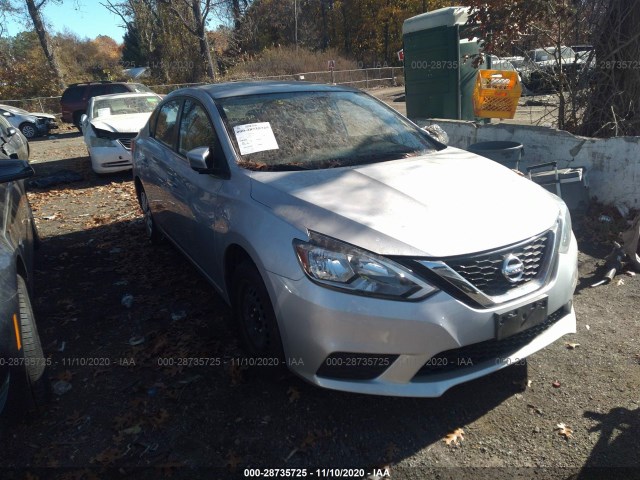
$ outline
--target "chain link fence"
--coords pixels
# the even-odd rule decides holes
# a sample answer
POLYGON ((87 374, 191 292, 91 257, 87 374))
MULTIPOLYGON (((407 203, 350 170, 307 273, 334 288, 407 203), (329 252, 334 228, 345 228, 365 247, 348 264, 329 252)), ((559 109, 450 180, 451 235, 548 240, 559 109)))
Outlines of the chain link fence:
MULTIPOLYGON (((312 82, 353 86, 362 89, 368 89, 377 87, 402 85, 404 81, 404 74, 403 67, 381 67, 376 68, 330 71, 307 72, 291 75, 239 78, 224 78, 225 82, 276 80, 284 81, 303 80, 312 82)), ((50 97, 39 97, 23 99, 14 99, 0 100, 0 104, 11 105, 32 112, 42 112, 60 115, 60 95, 50 97)), ((176 89, 206 84, 208 83, 184 83, 180 84, 149 85, 150 89, 160 94, 167 94, 176 89)))

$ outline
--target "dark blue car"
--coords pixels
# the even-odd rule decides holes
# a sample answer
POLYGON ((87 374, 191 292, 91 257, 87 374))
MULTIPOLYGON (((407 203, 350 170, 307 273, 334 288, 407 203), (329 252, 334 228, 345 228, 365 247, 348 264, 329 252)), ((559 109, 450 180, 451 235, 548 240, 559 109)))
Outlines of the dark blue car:
POLYGON ((49 391, 46 370, 48 360, 44 356, 35 321, 30 299, 30 294, 33 277, 34 242, 38 239, 30 206, 27 199, 23 180, 33 175, 33 170, 25 160, 10 159, 7 155, 0 153, 0 411, 5 413, 10 411, 13 419, 23 413, 40 407, 45 401, 49 391))

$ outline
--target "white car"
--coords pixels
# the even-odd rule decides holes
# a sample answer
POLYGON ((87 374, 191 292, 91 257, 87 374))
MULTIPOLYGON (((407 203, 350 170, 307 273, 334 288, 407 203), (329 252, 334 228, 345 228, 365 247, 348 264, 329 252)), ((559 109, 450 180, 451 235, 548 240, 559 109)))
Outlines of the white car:
POLYGON ((128 170, 132 168, 131 155, 131 144, 132 140, 146 123, 153 110, 162 98, 154 93, 130 93, 125 94, 115 94, 92 97, 87 107, 87 113, 81 117, 81 124, 85 142, 91 159, 92 169, 99 174, 128 170))
POLYGON ((56 117, 53 115, 41 112, 30 112, 14 106, 0 104, 0 114, 7 119, 12 126, 19 130, 28 140, 43 135, 47 135, 50 129, 57 128, 56 117))

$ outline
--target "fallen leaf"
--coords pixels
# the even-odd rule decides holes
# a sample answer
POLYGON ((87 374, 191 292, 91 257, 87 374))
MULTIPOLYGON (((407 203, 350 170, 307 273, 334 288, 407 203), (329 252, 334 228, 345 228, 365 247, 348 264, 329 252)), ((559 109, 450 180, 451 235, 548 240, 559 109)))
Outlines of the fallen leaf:
POLYGON ((570 438, 573 434, 573 430, 568 426, 563 423, 559 423, 558 425, 557 423, 555 430, 557 431, 558 435, 562 436, 566 439, 570 438))
POLYGON ((243 367, 234 362, 230 366, 229 370, 231 381, 232 386, 236 386, 242 384, 244 381, 244 372, 246 369, 246 367, 243 367))
POLYGON ((58 374, 56 378, 59 380, 66 381, 64 382, 69 382, 71 381, 73 377, 73 373, 71 371, 67 370, 64 371, 59 374, 58 374))
POLYGON ((590 330, 590 326, 589 325, 585 325, 585 328, 588 330, 590 330))
POLYGON ((94 457, 89 461, 92 463, 99 463, 102 465, 110 465, 114 463, 121 455, 120 449, 109 447, 94 457))
POLYGON ((287 394, 289 398, 289 402, 292 403, 300 399, 300 392, 297 388, 293 387, 289 387, 288 391, 287 389, 287 394))
POLYGON ((327 438, 331 436, 331 432, 327 430, 321 431, 317 430, 315 431, 308 431, 307 435, 301 443, 297 449, 301 451, 305 451, 309 448, 314 446, 320 439, 327 438))
POLYGON ((572 350, 581 345, 578 343, 565 342, 565 347, 566 345, 567 349, 571 349, 572 350))
POLYGON ((305 450, 309 447, 313 447, 317 441, 319 437, 317 436, 315 432, 308 431, 307 435, 300 445, 299 450, 305 450))
POLYGON ((527 407, 531 409, 531 413, 536 413, 540 415, 544 414, 543 413, 542 410, 538 407, 532 404, 528 404, 527 407))
POLYGON ((114 423, 114 428, 119 431, 124 429, 136 424, 136 420, 138 420, 138 416, 134 412, 128 411, 122 415, 115 417, 113 421, 114 423))
POLYGON ((464 430, 460 428, 459 428, 446 435, 444 439, 443 440, 446 444, 451 446, 452 444, 456 446, 459 445, 459 441, 464 441, 464 430))
POLYGON ((620 286, 625 284, 625 283, 623 279, 619 279, 616 284, 618 285, 616 286, 620 286))
POLYGON ((227 454, 226 461, 225 465, 230 471, 235 472, 242 459, 241 457, 237 455, 235 451, 230 450, 227 454))
POLYGON ((127 428, 121 431, 120 433, 128 435, 134 435, 138 434, 142 432, 141 424, 137 424, 137 425, 127 428))
POLYGON ((155 428, 157 428, 164 424, 168 420, 169 416, 169 414, 167 410, 166 409, 162 409, 157 412, 149 419, 149 423, 155 428))
POLYGON ((560 388, 561 386, 561 385, 560 381, 556 380, 557 381, 552 382, 552 386, 555 388, 560 388))

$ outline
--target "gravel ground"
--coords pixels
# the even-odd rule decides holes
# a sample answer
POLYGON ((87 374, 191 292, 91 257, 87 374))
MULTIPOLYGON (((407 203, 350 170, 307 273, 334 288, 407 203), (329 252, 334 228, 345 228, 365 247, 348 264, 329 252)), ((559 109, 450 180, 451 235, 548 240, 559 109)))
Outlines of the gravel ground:
MULTIPOLYGON (((595 208, 588 216, 573 219, 580 239, 580 281, 575 300, 579 330, 529 358, 527 363, 452 389, 439 399, 389 398, 338 393, 310 386, 280 368, 264 372, 234 366, 230 360, 242 356, 227 322, 231 312, 195 270, 171 245, 150 246, 146 240, 129 173, 97 178, 90 170, 81 136, 70 131, 32 143, 32 162, 39 178, 63 169, 79 172, 83 180, 44 189, 32 188, 29 194, 43 244, 37 258, 35 308, 45 352, 52 360, 51 381, 71 384, 71 391, 54 397, 51 407, 30 423, 17 425, 3 435, 0 458, 7 478, 246 478, 245 467, 307 469, 307 477, 336 478, 336 472, 315 469, 362 468, 370 479, 375 468, 395 479, 454 478, 640 478, 640 378, 639 277, 622 274, 609 285, 593 289, 587 286, 599 275, 615 226, 595 221, 602 209, 595 208), (213 357, 227 361, 214 366, 160 366, 157 358, 213 357), (128 294, 132 297, 131 309, 125 306, 128 294), (448 434, 459 440, 446 444, 448 434), (132 347, 141 336, 146 341, 132 347), (24 468, 35 469, 26 477, 24 468)), ((342 478, 363 478, 358 470, 346 474, 342 478)))

